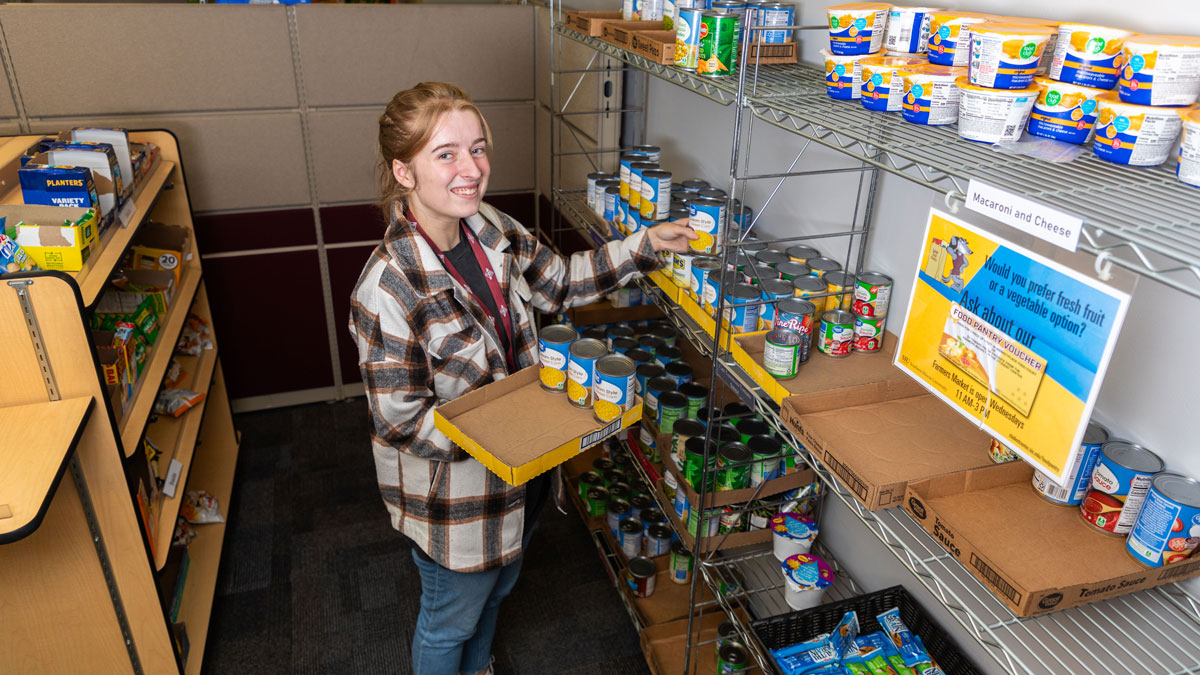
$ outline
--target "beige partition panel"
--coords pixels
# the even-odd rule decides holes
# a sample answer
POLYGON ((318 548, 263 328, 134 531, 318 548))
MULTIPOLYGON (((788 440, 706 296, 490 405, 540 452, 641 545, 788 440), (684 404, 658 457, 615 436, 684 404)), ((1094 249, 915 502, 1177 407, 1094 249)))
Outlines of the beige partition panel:
POLYGON ((533 100, 533 23, 531 6, 507 5, 439 6, 435 5, 361 6, 312 5, 297 7, 300 51, 309 106, 375 105, 385 103, 396 92, 422 81, 450 81, 462 87, 477 101, 533 100))
POLYGON ((28 116, 86 116, 150 112, 284 108, 298 105, 284 6, 122 5, 104 4, 3 5, 0 9, 0 18, 28 116))

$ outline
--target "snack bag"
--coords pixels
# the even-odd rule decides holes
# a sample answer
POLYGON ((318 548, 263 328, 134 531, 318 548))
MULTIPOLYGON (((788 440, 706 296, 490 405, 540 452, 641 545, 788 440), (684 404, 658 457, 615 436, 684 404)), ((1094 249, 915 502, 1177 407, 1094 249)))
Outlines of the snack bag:
POLYGON ((180 507, 180 515, 192 524, 204 524, 225 522, 219 510, 219 504, 216 498, 205 491, 188 491, 185 496, 184 502, 180 507))
POLYGON ((206 394, 183 389, 165 389, 159 393, 154 408, 156 413, 178 417, 204 400, 206 394))

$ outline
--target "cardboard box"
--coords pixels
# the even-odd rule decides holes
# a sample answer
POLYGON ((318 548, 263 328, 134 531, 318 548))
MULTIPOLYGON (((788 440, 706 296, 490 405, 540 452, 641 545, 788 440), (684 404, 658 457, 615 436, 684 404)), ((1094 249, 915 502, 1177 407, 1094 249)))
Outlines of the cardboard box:
POLYGON ((165 315, 170 307, 175 288, 175 272, 163 270, 147 270, 121 269, 114 273, 112 283, 115 288, 109 289, 101 298, 96 311, 100 313, 134 313, 148 298, 158 315, 165 315))
POLYGON ((1124 539, 1095 533, 1080 519, 1078 508, 1057 506, 1042 499, 1031 487, 1033 469, 1022 461, 936 477, 908 484, 904 506, 917 522, 1018 616, 1036 616, 1188 578, 1200 574, 1200 559, 1189 560, 1159 568, 1148 568, 1135 561, 1124 549, 1124 539))
POLYGON ((628 50, 632 50, 634 34, 639 31, 656 30, 661 32, 661 21, 608 21, 603 24, 600 38, 605 41, 628 50))
POLYGON ((80 271, 97 247, 99 222, 95 212, 88 208, 22 204, 0 206, 0 217, 5 218, 5 228, 15 232, 15 240, 38 266, 46 270, 80 271))
POLYGON ((632 37, 632 42, 630 46, 631 51, 647 58, 651 61, 663 65, 672 65, 674 61, 676 36, 674 31, 668 30, 645 30, 635 32, 632 37))
MULTIPOLYGON (((640 638, 643 653, 651 672, 655 675, 675 675, 685 672, 684 664, 686 651, 688 621, 686 617, 672 622, 650 626, 641 631, 640 638)), ((715 642, 719 625, 727 619, 725 613, 714 608, 707 608, 701 617, 693 621, 693 644, 701 645, 693 653, 692 664, 695 670, 689 671, 695 675, 717 675, 716 647, 715 642)))
POLYGON ((915 380, 886 380, 846 387, 828 389, 785 399, 782 406, 782 419, 796 436, 824 465, 828 467, 868 510, 878 510, 901 504, 908 483, 954 472, 991 466, 992 462, 988 454, 989 436, 933 395, 911 395, 915 380))
POLYGON ((624 428, 631 426, 641 418, 642 406, 640 398, 619 418, 605 425, 596 422, 590 409, 582 409, 570 405, 564 395, 546 392, 540 388, 539 366, 533 365, 504 379, 485 386, 434 409, 435 426, 451 440, 511 485, 519 485, 567 460, 624 428))
MULTIPOLYGON (((664 624, 687 617, 690 609, 689 598, 691 584, 677 584, 672 581, 669 566, 669 556, 661 556, 654 559, 658 569, 655 579, 655 589, 653 594, 646 598, 638 598, 633 596, 627 583, 626 570, 622 568, 620 583, 621 592, 626 594, 639 616, 642 625, 647 627, 664 624)), ((698 585, 697 602, 711 602, 714 598, 707 584, 701 581, 698 585)), ((722 614, 719 609, 709 608, 715 614, 722 614)))
POLYGON ((646 320, 661 319, 663 315, 661 309, 656 305, 650 303, 628 307, 615 307, 607 300, 602 300, 595 303, 570 309, 568 312, 572 323, 576 326, 588 326, 613 323, 621 323, 646 320))
POLYGON ((147 222, 139 230, 131 242, 129 250, 131 258, 129 267, 134 270, 151 270, 170 271, 174 276, 174 284, 179 285, 183 264, 188 257, 189 230, 185 227, 152 222, 147 222))
POLYGON ((798 62, 798 44, 792 40, 784 43, 751 43, 749 53, 747 57, 747 65, 751 67, 756 64, 760 65, 777 64, 790 64, 798 62))
POLYGON ((564 24, 572 29, 592 37, 599 37, 602 33, 602 26, 609 21, 621 21, 623 12, 571 11, 564 14, 564 24))
MULTIPOLYGON (((712 508, 734 504, 744 503, 753 499, 764 499, 811 483, 815 478, 813 471, 806 465, 801 464, 796 466, 793 472, 768 481, 760 487, 710 492, 705 495, 705 508, 712 508)), ((699 503, 699 495, 683 477, 673 461, 664 460, 665 470, 670 472, 677 478, 677 489, 684 491, 693 506, 699 503)))
POLYGON ((872 353, 852 353, 849 357, 837 359, 824 356, 813 347, 808 361, 800 366, 796 378, 781 380, 769 375, 763 366, 763 355, 766 332, 734 335, 731 351, 737 363, 772 399, 781 405, 785 398, 795 395, 811 395, 819 392, 873 384, 890 387, 893 393, 883 395, 887 398, 916 395, 926 392, 911 377, 893 365, 893 356, 898 340, 893 333, 885 333, 883 346, 880 351, 872 353))
MULTIPOLYGON (((771 538, 771 531, 766 529, 734 533, 726 535, 718 535, 704 538, 704 548, 700 551, 696 551, 696 539, 688 532, 686 523, 682 522, 672 508, 665 513, 686 547, 695 554, 703 554, 718 550, 732 549, 744 546, 769 542, 771 538)), ((667 497, 662 479, 656 483, 655 488, 660 502, 666 504, 672 503, 667 497)))

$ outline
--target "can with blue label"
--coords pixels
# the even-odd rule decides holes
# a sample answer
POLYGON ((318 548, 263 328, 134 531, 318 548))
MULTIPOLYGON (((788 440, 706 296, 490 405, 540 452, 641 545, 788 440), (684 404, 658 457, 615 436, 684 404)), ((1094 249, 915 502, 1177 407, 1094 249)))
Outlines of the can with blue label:
POLYGON ((628 202, 630 212, 640 213, 641 205, 641 192, 644 172, 648 170, 656 170, 660 167, 657 163, 645 161, 645 158, 641 158, 641 161, 631 163, 630 167, 628 185, 628 202))
POLYGON ((656 169, 641 171, 641 197, 640 214, 644 220, 659 221, 667 219, 670 209, 670 189, 672 172, 656 169))
POLYGON ((562 393, 566 391, 568 361, 570 344, 580 337, 573 327, 562 324, 554 324, 541 329, 539 333, 539 348, 540 366, 539 377, 542 388, 553 393, 562 393))
POLYGON ((665 524, 659 523, 651 526, 646 530, 644 540, 645 554, 649 557, 655 557, 668 554, 672 543, 673 533, 670 527, 665 524))
POLYGON ((622 213, 621 206, 622 202, 619 195, 619 186, 612 186, 605 189, 604 194, 603 216, 606 221, 611 222, 618 222, 618 214, 622 213))
POLYGON ((1124 537, 1131 531, 1148 493, 1154 476, 1166 466, 1160 457, 1146 448, 1127 441, 1114 439, 1104 443, 1091 480, 1091 485, 1080 505, 1080 517, 1098 532, 1112 536, 1124 537))
POLYGON ((726 278, 733 279, 741 279, 741 275, 731 271, 716 270, 710 273, 705 281, 705 286, 703 300, 703 307, 710 314, 715 315, 721 290, 724 287, 726 278))
POLYGON ((671 546, 671 550, 669 568, 672 582, 679 584, 686 584, 690 582, 693 563, 693 558, 682 541, 676 540, 671 546))
POLYGON ((619 162, 619 171, 618 175, 619 183, 619 195, 624 202, 628 203, 629 197, 629 182, 632 163, 644 161, 645 157, 643 154, 632 152, 621 155, 619 162))
POLYGON ((773 326, 776 313, 776 305, 777 301, 793 297, 793 287, 790 281, 768 279, 761 282, 758 286, 763 300, 768 302, 760 307, 759 321, 761 330, 770 330, 773 326))
MULTIPOLYGON (((795 6, 776 2, 768 2, 759 5, 756 25, 764 27, 785 27, 794 25, 795 13, 795 6)), ((783 44, 791 41, 793 36, 792 28, 777 28, 772 30, 758 31, 755 41, 770 44, 783 44)))
POLYGON ((685 253, 674 252, 672 255, 672 279, 677 286, 686 289, 690 289, 691 284, 693 256, 685 253))
POLYGON ((1081 145, 1089 139, 1098 116, 1098 97, 1106 91, 1057 81, 1044 77, 1036 77, 1035 82, 1042 89, 1034 103, 1027 127, 1029 134, 1081 145))
POLYGON ((612 222, 614 224, 624 233, 626 229, 626 222, 628 218, 628 204, 624 201, 618 198, 614 203, 615 210, 612 222))
POLYGON ((641 230, 643 224, 639 212, 631 205, 627 208, 624 232, 628 235, 632 235, 641 230))
POLYGON ((1076 506, 1081 503, 1091 484, 1092 476, 1104 442, 1108 440, 1109 435, 1107 429, 1095 422, 1089 422, 1074 462, 1066 477, 1068 484, 1065 488, 1057 485, 1040 471, 1034 471, 1032 485, 1039 495, 1052 503, 1064 506, 1076 506))
POLYGON ((1175 473, 1160 473, 1153 478, 1148 494, 1126 543, 1126 549, 1138 563, 1151 567, 1158 567, 1181 561, 1189 557, 1200 543, 1200 481, 1175 473))
POLYGON ((758 318, 761 305, 756 303, 762 298, 756 287, 749 284, 740 283, 726 286, 723 292, 725 304, 722 319, 734 333, 752 332, 758 330, 758 318))
POLYGON ((689 294, 697 303, 703 305, 704 301, 704 290, 706 286, 709 275, 714 271, 720 269, 721 265, 720 261, 714 258, 693 258, 690 264, 691 276, 690 284, 688 289, 689 294))
MULTIPOLYGON (((681 69, 693 72, 697 70, 699 62, 699 50, 701 31, 701 16, 706 10, 703 6, 687 8, 678 8, 675 26, 676 35, 674 64, 681 69)), ((688 189, 686 180, 683 189, 688 189)))
POLYGON ((626 518, 620 523, 619 530, 619 538, 620 546, 627 559, 632 559, 639 556, 642 548, 643 530, 643 526, 639 519, 631 518, 626 518))
POLYGON ((689 210, 689 225, 697 234, 698 238, 689 242, 689 248, 695 253, 715 254, 720 252, 724 239, 727 215, 725 201, 711 198, 699 198, 691 201, 688 206, 689 210))
POLYGON ((593 404, 592 389, 595 363, 609 353, 605 342, 589 338, 582 338, 571 343, 568 352, 567 377, 566 389, 569 401, 572 405, 583 408, 591 408, 593 404))

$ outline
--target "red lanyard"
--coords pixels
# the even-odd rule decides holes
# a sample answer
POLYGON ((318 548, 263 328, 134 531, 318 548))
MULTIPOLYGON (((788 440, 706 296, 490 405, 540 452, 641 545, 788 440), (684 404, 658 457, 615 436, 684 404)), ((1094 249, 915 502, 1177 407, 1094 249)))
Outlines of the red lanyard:
POLYGON ((493 325, 503 332, 505 338, 506 356, 510 370, 515 369, 516 365, 511 322, 508 306, 495 274, 481 246, 470 229, 460 219, 460 231, 469 243, 488 286, 501 320, 497 320, 485 303, 481 301, 453 264, 432 240, 409 211, 406 215, 437 256, 448 273, 474 297, 493 325))

